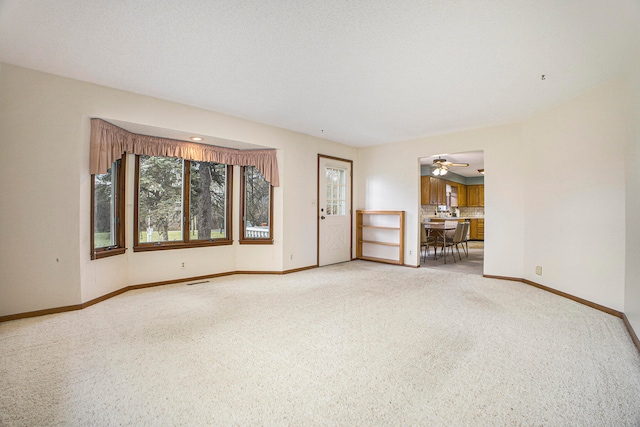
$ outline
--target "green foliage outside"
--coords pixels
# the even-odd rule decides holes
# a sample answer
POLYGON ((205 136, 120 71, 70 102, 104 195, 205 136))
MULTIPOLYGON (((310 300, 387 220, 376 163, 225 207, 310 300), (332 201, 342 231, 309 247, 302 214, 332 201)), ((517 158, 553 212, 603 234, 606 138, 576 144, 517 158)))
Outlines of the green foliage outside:
POLYGON ((147 229, 152 228, 151 242, 182 240, 181 233, 184 211, 183 200, 184 184, 189 192, 189 227, 191 231, 190 238, 204 240, 203 236, 214 238, 224 237, 226 214, 226 166, 214 163, 192 161, 187 163, 190 169, 190 181, 185 184, 183 167, 186 163, 180 159, 162 157, 140 156, 140 168, 139 209, 138 214, 139 222, 140 242, 147 242, 147 229))
MULTIPOLYGON (((227 167, 221 164, 195 161, 187 162, 177 158, 146 156, 140 156, 140 166, 138 204, 138 226, 140 243, 149 242, 146 230, 152 229, 150 242, 159 242, 182 241, 183 202, 184 184, 189 192, 189 240, 221 239, 226 237, 227 193, 227 167), (183 169, 185 164, 189 165, 190 179, 188 183, 183 182, 185 173, 183 169)), ((245 226, 258 226, 270 224, 270 185, 255 167, 245 167, 245 226)), ((94 248, 111 246, 113 196, 115 184, 110 169, 106 174, 96 175, 95 187, 94 248)))
MULTIPOLYGON (((95 247, 97 248, 106 247, 111 245, 110 234, 109 232, 104 232, 102 233, 94 233, 94 239, 95 247)), ((169 231, 169 237, 170 241, 176 241, 182 239, 181 232, 177 231, 169 231)), ((217 239, 224 238, 225 234, 218 231, 211 231, 210 238, 213 239, 217 239)), ((141 232, 139 238, 140 236, 140 242, 147 242, 147 236, 146 232, 141 232)), ((152 241, 160 241, 160 237, 158 232, 154 232, 152 236, 152 241)), ((197 233, 192 232, 190 235, 190 240, 197 240, 198 238, 197 233)))
MULTIPOLYGON (((169 231, 169 241, 182 241, 182 233, 179 231, 169 231)), ((212 231, 210 235, 210 239, 215 239, 224 238, 225 234, 218 231, 212 231)), ((147 242, 147 232, 140 232, 139 241, 143 243, 147 242)), ((152 235, 152 242, 161 241, 160 236, 158 232, 154 231, 152 235)), ((190 240, 197 240, 198 238, 197 233, 191 232, 190 235, 190 240)))
POLYGON ((95 175, 94 199, 94 248, 101 248, 113 245, 111 234, 111 229, 113 220, 112 216, 113 214, 112 210, 114 206, 114 195, 116 183, 114 174, 112 174, 112 168, 109 168, 105 174, 99 174, 95 175))
POLYGON ((245 167, 245 216, 246 226, 259 226, 263 224, 268 225, 270 220, 269 216, 270 202, 270 183, 266 181, 260 172, 254 167, 245 167))
POLYGON ((94 248, 103 248, 111 245, 111 236, 110 232, 97 232, 95 233, 94 234, 94 248))
POLYGON ((145 230, 149 227, 158 233, 159 241, 169 241, 169 230, 180 230, 182 218, 182 193, 183 161, 177 158, 140 156, 139 193, 139 208, 138 212, 139 224, 139 230, 145 230))

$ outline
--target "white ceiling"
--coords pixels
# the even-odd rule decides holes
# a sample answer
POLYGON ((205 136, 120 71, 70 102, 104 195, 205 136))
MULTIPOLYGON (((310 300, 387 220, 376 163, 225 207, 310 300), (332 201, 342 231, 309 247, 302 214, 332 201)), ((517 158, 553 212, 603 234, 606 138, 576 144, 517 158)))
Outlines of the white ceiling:
POLYGON ((151 96, 158 97, 330 139, 353 146, 366 146, 522 120, 621 74, 638 54, 640 43, 640 2, 636 0, 447 0, 225 0, 130 0, 108 1, 80 0, 0 0, 0 61, 151 96))
POLYGON ((484 169, 484 151, 479 150, 477 151, 473 151, 458 153, 442 153, 420 159, 421 165, 432 165, 434 160, 438 158, 442 158, 453 163, 468 163, 469 167, 449 167, 449 172, 466 177, 479 177, 483 175, 477 169, 484 169))

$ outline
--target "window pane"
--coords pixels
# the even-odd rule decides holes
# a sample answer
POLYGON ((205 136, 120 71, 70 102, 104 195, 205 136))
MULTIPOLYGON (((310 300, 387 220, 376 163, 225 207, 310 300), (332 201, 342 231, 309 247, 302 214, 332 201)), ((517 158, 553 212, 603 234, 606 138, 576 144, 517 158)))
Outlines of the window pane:
POLYGON ((139 185, 138 226, 140 243, 149 242, 183 241, 182 223, 183 213, 182 199, 183 185, 183 160, 174 158, 146 156, 140 156, 139 175, 139 185))
POLYGON ((344 169, 330 168, 326 168, 326 174, 327 178, 326 185, 326 193, 327 197, 326 204, 326 211, 328 215, 345 215, 346 197, 346 172, 344 169))
POLYGON ((118 163, 114 163, 105 174, 96 174, 94 184, 94 249, 103 248, 117 245, 116 220, 116 202, 115 198, 117 193, 117 167, 118 163))
POLYGON ((245 230, 244 234, 246 238, 263 238, 267 239, 271 238, 270 233, 270 185, 255 167, 249 166, 244 169, 245 171, 244 218, 245 230))
POLYGON ((227 167, 223 164, 190 161, 190 240, 205 240, 226 238, 227 188, 227 167))

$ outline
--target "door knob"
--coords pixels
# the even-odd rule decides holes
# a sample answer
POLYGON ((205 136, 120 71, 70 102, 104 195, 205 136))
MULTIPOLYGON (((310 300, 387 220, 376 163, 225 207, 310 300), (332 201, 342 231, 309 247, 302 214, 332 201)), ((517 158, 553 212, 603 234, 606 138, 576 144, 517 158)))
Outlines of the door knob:
POLYGON ((325 219, 325 216, 322 216, 319 218, 324 219, 325 219))

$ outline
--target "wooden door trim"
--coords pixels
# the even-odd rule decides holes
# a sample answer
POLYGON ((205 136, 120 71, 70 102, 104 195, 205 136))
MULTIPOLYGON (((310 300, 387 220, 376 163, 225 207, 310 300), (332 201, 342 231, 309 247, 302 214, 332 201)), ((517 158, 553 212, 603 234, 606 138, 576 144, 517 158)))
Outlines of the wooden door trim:
POLYGON ((317 239, 317 246, 316 251, 317 255, 316 266, 320 266, 320 222, 319 213, 320 205, 319 207, 320 199, 320 179, 321 159, 329 159, 344 162, 350 164, 350 201, 349 224, 350 229, 349 252, 349 259, 354 260, 353 253, 353 160, 322 154, 318 154, 317 165, 317 184, 316 217, 317 239))

